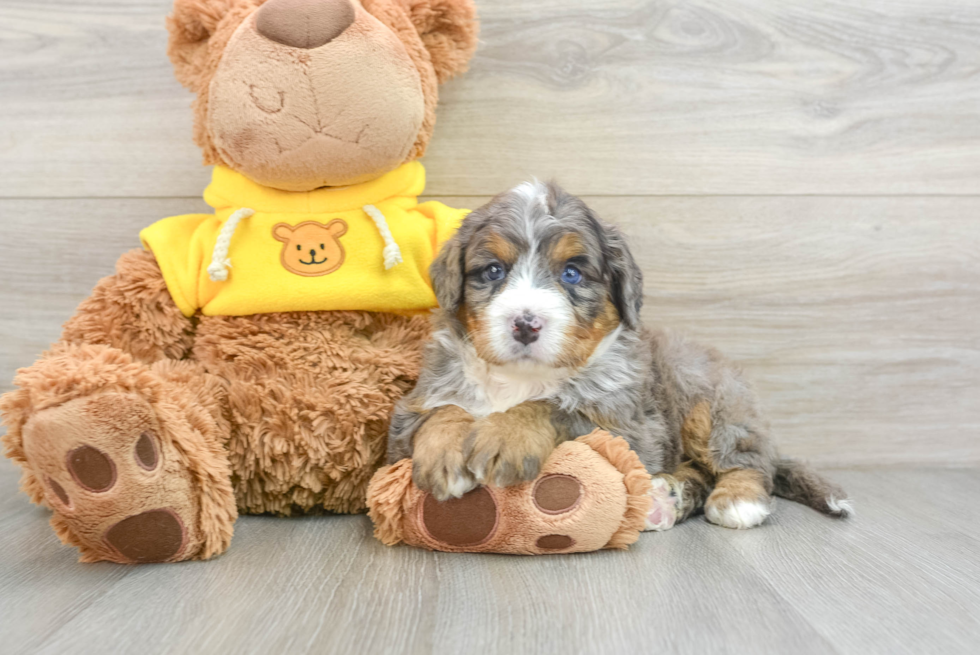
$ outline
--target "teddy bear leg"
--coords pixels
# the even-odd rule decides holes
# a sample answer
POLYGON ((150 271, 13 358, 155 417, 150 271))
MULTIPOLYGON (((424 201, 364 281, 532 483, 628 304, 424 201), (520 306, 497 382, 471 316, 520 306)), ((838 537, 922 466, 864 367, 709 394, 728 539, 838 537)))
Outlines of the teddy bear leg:
POLYGON ((625 549, 638 538, 650 506, 650 476, 625 440, 598 430, 591 434, 559 445, 545 461, 536 479, 506 487, 483 486, 442 502, 413 484, 413 460, 405 459, 378 471, 371 483, 368 494, 369 513, 375 524, 375 536, 385 544, 394 545, 401 542, 434 550, 453 552, 482 552, 532 554, 586 552, 606 548, 625 549))
POLYGON ((6 395, 0 403, 8 429, 5 439, 9 455, 23 467, 22 487, 36 501, 53 509, 52 525, 63 542, 79 549, 81 562, 106 560, 121 563, 164 562, 209 558, 227 549, 237 514, 221 432, 228 427, 214 417, 221 386, 190 363, 171 362, 151 369, 118 350, 103 346, 73 346, 60 349, 17 376, 18 390, 6 395), (212 407, 200 400, 210 398, 212 407))

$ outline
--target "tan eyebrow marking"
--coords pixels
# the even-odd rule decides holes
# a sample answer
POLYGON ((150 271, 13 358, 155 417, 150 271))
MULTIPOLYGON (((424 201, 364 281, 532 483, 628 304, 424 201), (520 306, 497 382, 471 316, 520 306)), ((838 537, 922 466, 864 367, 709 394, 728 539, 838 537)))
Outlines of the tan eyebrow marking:
POLYGON ((579 235, 572 233, 564 234, 550 249, 549 254, 550 259, 556 263, 562 263, 572 258, 580 255, 584 255, 586 251, 579 235))
POLYGON ((516 246, 496 232, 492 232, 488 236, 485 243, 485 248, 503 263, 510 265, 517 261, 518 254, 516 246))

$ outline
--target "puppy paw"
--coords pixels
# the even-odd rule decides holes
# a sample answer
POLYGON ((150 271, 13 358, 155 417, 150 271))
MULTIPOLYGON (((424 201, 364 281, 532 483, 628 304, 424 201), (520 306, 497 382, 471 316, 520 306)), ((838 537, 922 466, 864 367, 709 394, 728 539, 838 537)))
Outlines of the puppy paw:
POLYGON ((447 406, 436 410, 415 435, 413 455, 413 480, 420 489, 430 492, 437 500, 443 501, 452 497, 459 498, 478 485, 466 465, 463 450, 463 443, 473 424, 473 418, 459 407, 447 406))
POLYGON ((720 526, 735 529, 747 529, 755 527, 764 522, 771 512, 770 502, 769 498, 759 499, 752 499, 738 498, 726 493, 718 494, 716 490, 709 498, 705 505, 705 516, 710 522, 720 526))
POLYGON ((413 456, 413 480, 420 489, 428 492, 439 501, 444 501, 450 498, 460 498, 478 485, 475 478, 467 468, 461 450, 457 448, 442 451, 417 447, 413 456))
POLYGON ((464 443, 463 452, 467 467, 478 483, 506 487, 536 478, 540 472, 542 464, 555 448, 554 431, 542 430, 534 423, 524 424, 505 414, 493 414, 476 422, 464 443))
POLYGON ((724 474, 718 481, 713 491, 706 501, 704 509, 706 518, 714 524, 733 529, 748 529, 759 525, 764 522, 771 512, 771 499, 764 487, 764 479, 759 472, 748 469, 739 469, 724 474))
POLYGON ((680 504, 681 490, 677 481, 667 476, 655 476, 652 480, 652 486, 650 494, 652 498, 652 504, 646 518, 645 531, 664 531, 672 528, 677 522, 681 513, 680 504))

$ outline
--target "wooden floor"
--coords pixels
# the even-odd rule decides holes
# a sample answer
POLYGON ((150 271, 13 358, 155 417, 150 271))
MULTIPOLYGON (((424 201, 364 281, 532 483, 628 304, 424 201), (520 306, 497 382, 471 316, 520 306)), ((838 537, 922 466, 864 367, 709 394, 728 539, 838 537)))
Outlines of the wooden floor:
POLYGON ((17 496, 11 465, 0 465, 0 631, 3 653, 478 653, 485 655, 596 653, 843 653, 868 654, 977 653, 980 640, 980 476, 976 472, 935 469, 839 470, 831 473, 857 497, 858 519, 838 522, 782 500, 768 523, 753 531, 732 531, 707 524, 701 516, 666 533, 646 533, 631 551, 542 557, 437 554, 401 547, 389 548, 372 539, 369 519, 363 516, 286 519, 251 517, 240 519, 231 550, 213 562, 154 566, 80 565, 48 528, 46 513, 17 496))
MULTIPOLYGON (((645 536, 631 552, 539 558, 440 555, 380 546, 363 516, 292 520, 242 518, 231 551, 213 563, 150 567, 80 566, 47 527, 45 513, 16 493, 13 466, 0 460, 0 652, 278 652, 572 653, 587 652, 980 653, 980 99, 980 3, 969 0, 477 0, 484 27, 471 72, 443 87, 435 136, 426 156, 429 195, 468 208, 529 177, 555 178, 626 230, 646 276, 645 321, 675 328, 718 346, 743 365, 761 395, 781 450, 831 468, 858 499, 859 518, 840 524, 785 502, 759 531, 731 532, 695 521, 667 534, 645 536)), ((148 224, 162 217, 205 209, 200 195, 210 176, 191 140, 191 96, 172 79, 163 24, 172 0, 0 0, 0 392, 58 336, 61 324, 148 224)))

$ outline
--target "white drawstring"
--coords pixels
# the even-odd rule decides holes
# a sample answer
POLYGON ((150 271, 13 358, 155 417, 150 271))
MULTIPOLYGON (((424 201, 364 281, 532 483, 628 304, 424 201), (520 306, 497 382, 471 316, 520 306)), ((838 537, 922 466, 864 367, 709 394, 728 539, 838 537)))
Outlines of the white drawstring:
POLYGON ((383 239, 385 246, 383 253, 385 270, 389 270, 403 261, 401 251, 392 234, 387 224, 386 218, 380 210, 373 205, 366 205, 362 207, 363 211, 371 217, 375 223, 383 239))
POLYGON ((253 215, 255 210, 247 208, 242 208, 232 214, 222 227, 213 250, 212 260, 207 269, 210 279, 214 282, 222 282, 228 280, 228 269, 232 267, 231 261, 228 256, 231 240, 240 221, 253 215))

